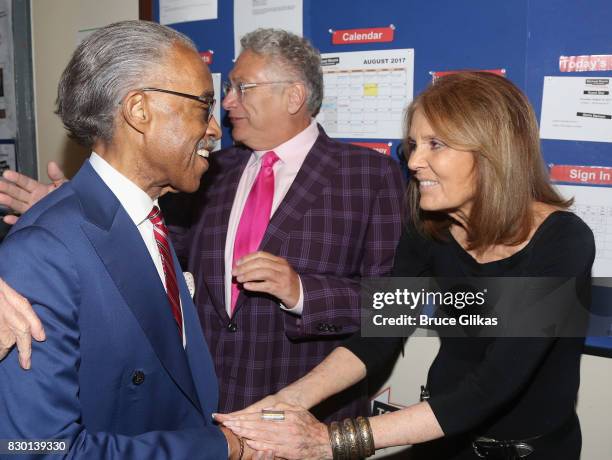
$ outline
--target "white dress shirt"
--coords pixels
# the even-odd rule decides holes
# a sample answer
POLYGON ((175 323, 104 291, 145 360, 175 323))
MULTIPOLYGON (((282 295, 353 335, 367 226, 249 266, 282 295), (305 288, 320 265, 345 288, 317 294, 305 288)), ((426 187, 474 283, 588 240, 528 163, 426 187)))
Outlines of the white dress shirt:
MULTIPOLYGON (((317 122, 313 119, 308 127, 288 141, 272 149, 280 159, 273 166, 275 176, 273 201, 271 211, 272 216, 286 195, 301 167, 308 153, 314 144, 319 134, 317 122)), ((229 219, 225 250, 225 276, 224 280, 226 305, 226 310, 231 316, 231 288, 234 244, 238 226, 246 201, 260 169, 262 157, 267 151, 254 151, 251 155, 240 179, 229 219)), ((301 315, 303 308, 303 288, 300 280, 300 295, 297 305, 290 309, 285 308, 281 303, 280 307, 297 314, 301 315)))
MULTIPOLYGON (((161 281, 166 290, 165 278, 161 256, 155 240, 153 226, 152 222, 147 218, 154 205, 158 206, 157 199, 153 200, 143 190, 113 167, 106 161, 93 151, 89 160, 92 167, 116 197, 129 216, 136 226, 145 244, 153 262, 156 268, 161 281)), ((183 323, 183 346, 186 346, 186 338, 184 328, 184 322, 181 303, 181 315, 183 323)))

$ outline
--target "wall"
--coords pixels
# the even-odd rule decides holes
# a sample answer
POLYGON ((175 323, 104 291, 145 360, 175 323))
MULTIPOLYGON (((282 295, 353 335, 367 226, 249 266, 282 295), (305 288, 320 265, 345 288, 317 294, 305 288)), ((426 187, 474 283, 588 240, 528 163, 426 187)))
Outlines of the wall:
POLYGON ((612 381, 612 359, 587 355, 583 355, 581 366, 581 384, 579 393, 577 410, 580 419, 583 437, 583 443, 582 460, 606 460, 612 458, 612 438, 610 434, 610 419, 612 415, 612 393, 610 389, 612 381))
POLYGON ((49 161, 56 160, 70 176, 78 169, 84 159, 89 153, 68 138, 58 117, 54 113, 59 78, 77 44, 77 31, 102 26, 115 21, 138 18, 138 0, 31 0, 31 13, 33 44, 33 56, 36 132, 38 160, 38 177, 46 180, 46 166, 49 161))

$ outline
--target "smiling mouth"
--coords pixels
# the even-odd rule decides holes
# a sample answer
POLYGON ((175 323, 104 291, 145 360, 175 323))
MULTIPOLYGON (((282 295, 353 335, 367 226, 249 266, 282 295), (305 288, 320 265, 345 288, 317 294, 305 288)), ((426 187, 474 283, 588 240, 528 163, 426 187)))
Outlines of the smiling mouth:
POLYGON ((207 159, 209 156, 210 152, 214 147, 213 143, 210 139, 206 138, 199 140, 197 147, 196 148, 196 154, 201 157, 207 159))

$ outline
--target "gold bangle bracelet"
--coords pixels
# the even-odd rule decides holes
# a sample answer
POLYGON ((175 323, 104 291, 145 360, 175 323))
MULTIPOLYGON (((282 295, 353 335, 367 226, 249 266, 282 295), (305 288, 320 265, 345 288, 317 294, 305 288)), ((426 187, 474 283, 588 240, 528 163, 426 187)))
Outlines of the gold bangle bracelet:
POLYGON ((342 425, 345 445, 348 447, 348 460, 358 460, 361 458, 360 453, 357 437, 357 431, 354 424, 353 419, 349 418, 343 419, 342 425))
POLYGON ((359 459, 365 459, 366 457, 366 447, 364 444, 363 438, 356 418, 352 420, 356 431, 356 439, 359 455, 359 459))
POLYGON ((340 424, 337 422, 332 422, 328 427, 328 432, 330 440, 332 451, 332 456, 333 460, 347 460, 345 454, 345 450, 344 439, 341 430, 340 424))
POLYGON ((372 431, 369 421, 366 417, 356 417, 356 424, 363 451, 362 452, 362 456, 365 458, 370 456, 375 453, 375 449, 372 431))

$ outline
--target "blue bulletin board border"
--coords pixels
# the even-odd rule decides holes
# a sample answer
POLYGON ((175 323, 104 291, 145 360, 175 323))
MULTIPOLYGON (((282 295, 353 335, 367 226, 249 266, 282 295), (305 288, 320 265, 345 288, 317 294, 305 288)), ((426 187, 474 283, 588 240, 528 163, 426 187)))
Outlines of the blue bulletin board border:
POLYGON ((585 346, 583 352, 591 355, 609 358, 612 358, 612 343, 610 343, 611 338, 601 337, 588 337, 585 342, 585 346))

